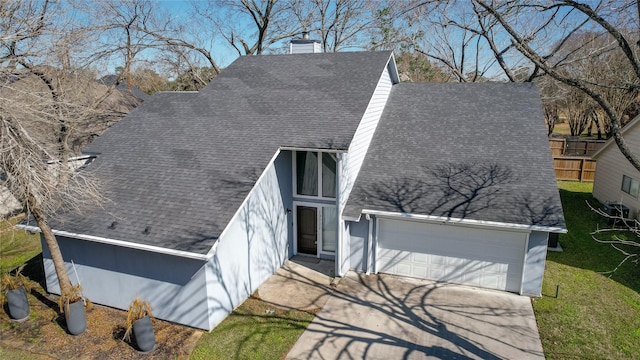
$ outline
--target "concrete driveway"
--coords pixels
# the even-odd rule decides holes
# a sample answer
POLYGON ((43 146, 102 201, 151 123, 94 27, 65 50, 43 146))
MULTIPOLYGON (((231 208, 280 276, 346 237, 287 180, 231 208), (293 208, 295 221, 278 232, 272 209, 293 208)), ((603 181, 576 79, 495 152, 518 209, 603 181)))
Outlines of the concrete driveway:
POLYGON ((362 275, 351 272, 342 279, 321 311, 288 354, 288 359, 422 359, 426 358, 457 359, 544 359, 543 352, 531 303, 529 298, 507 293, 384 275, 362 275))

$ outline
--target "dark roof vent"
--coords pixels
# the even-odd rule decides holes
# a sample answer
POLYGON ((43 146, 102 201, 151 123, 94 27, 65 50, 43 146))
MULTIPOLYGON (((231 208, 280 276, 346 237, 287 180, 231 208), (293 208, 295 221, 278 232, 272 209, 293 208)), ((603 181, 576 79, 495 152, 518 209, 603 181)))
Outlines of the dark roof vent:
POLYGON ((109 227, 108 225, 108 228, 113 230, 114 229, 115 229, 118 224, 118 222, 117 221, 113 221, 109 227))
POLYGON ((143 232, 143 234, 147 235, 150 234, 151 226, 147 226, 147 228, 146 226, 143 232))

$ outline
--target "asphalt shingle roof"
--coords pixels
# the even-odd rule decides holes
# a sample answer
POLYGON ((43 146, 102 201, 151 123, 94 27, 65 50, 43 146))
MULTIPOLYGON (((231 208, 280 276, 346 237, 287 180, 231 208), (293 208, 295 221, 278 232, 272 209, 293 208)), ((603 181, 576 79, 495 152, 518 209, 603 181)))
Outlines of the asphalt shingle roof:
POLYGON ((545 129, 539 93, 535 85, 528 83, 481 83, 471 84, 449 83, 402 83, 394 87, 346 206, 344 215, 353 218, 360 216, 362 209, 514 224, 564 228, 565 224, 545 129))
MULTIPOLYGON (((143 101, 147 100, 151 96, 146 93, 142 91, 139 87, 135 86, 131 86, 131 95, 143 101)), ((117 81, 118 77, 117 75, 107 75, 102 77, 99 81, 100 82, 107 86, 111 86, 117 81)), ((123 93, 129 93, 129 89, 126 80, 117 84, 116 87, 117 90, 123 93)))
POLYGON ((81 216, 70 216, 52 226, 58 230, 203 254, 209 251, 279 147, 284 146, 308 148, 347 149, 379 79, 390 57, 390 52, 272 55, 239 58, 199 93, 159 93, 151 97, 89 146, 85 151, 101 154, 88 169, 104 180, 105 194, 111 201, 102 208, 89 211, 81 216))

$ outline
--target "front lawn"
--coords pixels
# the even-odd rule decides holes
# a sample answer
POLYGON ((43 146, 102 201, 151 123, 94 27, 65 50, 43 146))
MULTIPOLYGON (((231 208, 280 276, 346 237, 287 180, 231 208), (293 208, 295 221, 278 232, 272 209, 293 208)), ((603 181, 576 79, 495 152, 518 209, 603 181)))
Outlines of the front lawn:
POLYGON ((40 254, 42 250, 39 235, 35 234, 30 234, 23 230, 19 230, 14 227, 18 222, 24 218, 24 214, 6 220, 0 221, 0 275, 1 275, 13 270, 33 258, 40 254))
POLYGON ((249 298, 210 333, 205 333, 189 359, 283 359, 315 316, 311 313, 295 310, 287 310, 276 308, 255 298, 249 298))
POLYGON ((559 241, 565 252, 560 253, 548 252, 542 298, 534 299, 533 305, 546 358, 561 358, 640 359, 640 265, 630 262, 623 265, 614 274, 604 275, 599 272, 612 271, 625 256, 608 245, 595 242, 589 234, 599 226, 605 228, 606 222, 588 208, 585 201, 597 204, 591 195, 592 185, 587 183, 558 182, 569 233, 560 235, 559 241), (554 298, 559 285, 559 297, 554 298))

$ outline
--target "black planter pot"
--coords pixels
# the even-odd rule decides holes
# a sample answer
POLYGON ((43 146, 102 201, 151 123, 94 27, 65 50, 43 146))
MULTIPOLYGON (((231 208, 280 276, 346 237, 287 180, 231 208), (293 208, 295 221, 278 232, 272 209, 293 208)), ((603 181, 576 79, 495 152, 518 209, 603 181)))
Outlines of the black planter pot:
POLYGON ((9 314, 13 320, 22 320, 26 319, 29 315, 30 310, 29 305, 28 299, 26 291, 24 287, 14 290, 8 290, 6 296, 9 310, 9 314))
POLYGON ((151 320, 149 316, 146 316, 138 320, 133 323, 133 330, 137 345, 138 349, 144 352, 148 352, 154 349, 155 345, 155 337, 153 327, 151 320))
POLYGON ((68 332, 73 335, 79 335, 83 333, 86 329, 86 318, 84 302, 82 301, 76 301, 78 302, 71 303, 65 306, 65 318, 68 332))

